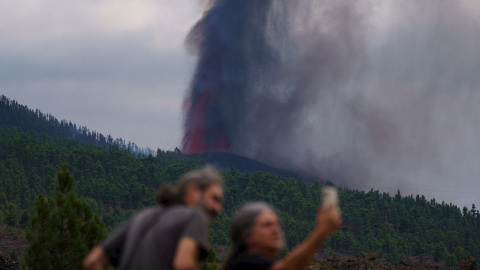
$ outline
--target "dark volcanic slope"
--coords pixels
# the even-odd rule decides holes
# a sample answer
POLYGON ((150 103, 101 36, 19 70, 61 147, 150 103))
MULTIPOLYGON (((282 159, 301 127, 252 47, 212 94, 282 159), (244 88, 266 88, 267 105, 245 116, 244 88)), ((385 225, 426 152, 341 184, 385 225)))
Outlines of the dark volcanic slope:
MULTIPOLYGON (((184 155, 191 158, 201 159, 209 163, 215 164, 220 168, 226 169, 234 168, 245 173, 253 173, 258 171, 267 172, 278 175, 286 177, 293 177, 295 178, 304 177, 299 174, 294 172, 274 168, 265 164, 249 158, 230 153, 224 152, 207 152, 198 154, 184 155)), ((307 182, 312 182, 314 181, 312 177, 304 178, 307 182)))

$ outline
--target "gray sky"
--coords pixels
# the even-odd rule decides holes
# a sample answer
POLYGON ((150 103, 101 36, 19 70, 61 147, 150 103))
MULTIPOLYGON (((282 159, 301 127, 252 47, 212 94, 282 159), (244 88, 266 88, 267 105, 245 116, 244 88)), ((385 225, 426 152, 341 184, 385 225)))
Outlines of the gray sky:
MULTIPOLYGON (((134 142, 141 147, 170 150, 180 145, 182 134, 182 101, 194 69, 196 58, 187 54, 183 44, 185 36, 202 14, 202 0, 47 0, 26 0, 20 1, 0 0, 0 93, 29 107, 102 133, 134 142)), ((415 53, 428 56, 430 41, 440 38, 456 41, 458 36, 466 34, 459 54, 466 72, 458 69, 456 79, 473 72, 472 66, 478 67, 477 45, 480 39, 468 33, 476 33, 480 20, 480 6, 477 1, 464 0, 461 7, 471 19, 474 30, 462 27, 462 16, 445 17, 436 2, 430 0, 405 2, 400 13, 397 0, 377 1, 370 21, 375 26, 370 39, 386 45, 384 51, 373 50, 392 57, 381 57, 372 72, 391 74, 383 81, 374 81, 363 94, 367 110, 361 112, 383 116, 381 105, 398 108, 383 100, 401 100, 413 95, 398 96, 394 90, 377 93, 374 89, 393 88, 390 79, 402 80, 416 74, 444 74, 429 68, 428 64, 415 66, 418 70, 402 70, 406 61, 418 61, 414 54, 406 58, 403 50, 409 51, 410 40, 417 41, 415 53), (438 26, 437 19, 452 28, 444 33, 440 30, 428 30, 432 26, 438 26), (391 65, 385 72, 382 63, 394 63, 399 60, 399 66, 391 65), (424 39, 423 33, 441 33, 424 39), (391 25, 402 25, 392 32, 391 25), (424 26, 417 30, 416 25, 424 26)), ((407 181, 363 182, 357 187, 369 190, 369 186, 391 192, 401 187, 403 194, 418 193, 467 206, 478 201, 479 189, 478 179, 479 171, 478 115, 477 102, 480 96, 476 91, 464 91, 452 103, 447 94, 438 96, 430 102, 432 115, 438 116, 434 120, 443 123, 432 127, 452 126, 473 127, 435 137, 449 154, 438 159, 439 167, 448 171, 448 177, 432 189, 432 181, 420 182, 422 171, 430 169, 417 161, 415 175, 405 175, 407 181), (444 103, 450 106, 451 113, 438 112, 434 110, 444 103), (458 138, 453 145, 450 138, 458 138)), ((398 160, 389 163, 378 155, 371 158, 380 179, 387 179, 383 171, 391 172, 398 160)), ((422 118, 411 117, 410 110, 403 109, 406 118, 413 123, 403 121, 405 131, 414 130, 422 118)), ((400 147, 401 162, 410 163, 412 154, 400 147)), ((314 155, 326 154, 325 149, 337 147, 335 143, 329 143, 314 155)), ((317 140, 303 142, 303 147, 310 148, 317 140)), ((477 81, 462 79, 471 83, 471 87, 477 89, 477 81)), ((442 77, 445 85, 456 80, 442 77)), ((332 141, 341 144, 342 140, 334 136, 332 141)), ((407 139, 408 147, 417 142, 407 139)), ((324 121, 317 129, 330 124, 324 121)), ((395 124, 396 118, 385 119, 395 124)), ((394 113, 393 117, 401 117, 402 113, 394 113)), ((430 150, 429 144, 419 143, 430 150)), ((302 159, 310 159, 307 154, 302 159)))
POLYGON ((52 114, 59 119, 65 119, 112 137, 134 142, 140 146, 168 150, 180 145, 182 130, 182 100, 193 70, 195 58, 187 54, 183 45, 186 34, 202 13, 199 1, 185 0, 159 1, 139 0, 69 1, 55 0, 49 1, 27 0, 19 2, 6 0, 0 0, 0 87, 0 93, 33 109, 52 114))

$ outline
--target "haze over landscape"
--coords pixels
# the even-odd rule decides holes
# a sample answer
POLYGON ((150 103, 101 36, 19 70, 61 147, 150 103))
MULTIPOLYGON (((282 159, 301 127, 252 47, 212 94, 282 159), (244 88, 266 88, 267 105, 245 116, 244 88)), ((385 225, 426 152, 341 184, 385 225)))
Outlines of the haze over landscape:
MULTIPOLYGON (((270 49, 270 58, 246 72, 252 74, 260 69, 263 75, 248 81, 249 93, 229 151, 259 160, 273 166, 312 174, 355 189, 377 189, 395 194, 398 188, 405 194, 422 194, 459 205, 480 204, 480 141, 477 136, 480 132, 480 83, 478 75, 480 68, 480 4, 475 1, 358 1, 355 5, 350 1, 312 1, 289 5, 287 1, 278 1, 266 10, 267 22, 285 26, 283 35, 271 30, 262 47, 270 49)), ((182 137, 182 101, 194 72, 196 57, 188 54, 183 44, 190 29, 202 15, 202 5, 190 0, 174 1, 114 1, 65 3, 61 1, 25 1, 21 3, 0 1, 2 20, 0 24, 0 93, 23 104, 115 137, 120 137, 151 148, 172 149, 180 146, 182 137)), ((253 61, 252 54, 244 60, 249 68, 253 61)))

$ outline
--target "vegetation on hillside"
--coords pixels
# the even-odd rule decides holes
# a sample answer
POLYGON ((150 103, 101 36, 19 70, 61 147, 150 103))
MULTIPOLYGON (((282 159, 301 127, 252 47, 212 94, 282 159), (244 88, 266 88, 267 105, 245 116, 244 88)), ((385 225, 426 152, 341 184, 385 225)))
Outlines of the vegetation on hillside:
MULTIPOLYGON (((136 211, 154 203, 154 191, 163 182, 173 183, 183 173, 203 165, 203 161, 185 158, 179 150, 171 151, 157 150, 156 154, 137 157, 128 150, 115 144, 98 145, 31 129, 25 129, 13 124, 1 124, 0 129, 0 220, 10 225, 25 228, 29 218, 34 212, 34 203, 39 195, 54 196, 56 192, 54 176, 60 164, 67 163, 78 181, 76 190, 79 196, 91 206, 94 212, 100 215, 109 230, 121 223, 136 211)), ((470 209, 426 199, 422 196, 403 196, 399 193, 395 194, 382 193, 372 190, 368 192, 341 188, 339 192, 344 221, 344 227, 331 238, 326 246, 331 254, 339 252, 357 255, 373 250, 381 257, 395 262, 407 256, 429 257, 455 264, 471 255, 480 260, 480 213, 473 204, 470 209)), ((233 169, 222 171, 226 181, 224 212, 215 222, 212 231, 212 241, 218 245, 228 245, 228 228, 231 216, 243 204, 249 201, 266 201, 277 207, 283 223, 288 247, 292 248, 303 240, 313 228, 317 207, 321 202, 321 189, 323 185, 318 182, 308 185, 301 179, 288 178, 264 172, 249 174, 233 169)), ((38 117, 37 121, 47 121, 38 117)), ((8 118, 1 113, 1 117, 8 118)))
POLYGON ((70 174, 67 164, 63 164, 61 170, 57 172, 56 195, 51 197, 39 196, 35 203, 35 213, 30 219, 29 225, 26 232, 26 237, 29 243, 23 257, 23 265, 25 269, 80 269, 83 259, 91 249, 107 236, 104 224, 99 216, 93 212, 88 204, 78 198, 74 191, 75 183, 73 175, 70 174))
POLYGON ((143 156, 151 154, 155 154, 153 150, 148 148, 142 148, 132 142, 127 142, 120 138, 115 139, 108 135, 106 136, 98 132, 89 130, 86 126, 78 126, 74 123, 64 120, 59 121, 56 117, 50 114, 45 114, 38 110, 33 110, 24 105, 20 104, 14 100, 10 100, 5 95, 0 95, 0 125, 7 126, 15 126, 25 131, 33 131, 37 133, 44 133, 56 137, 70 138, 80 142, 101 146, 110 146, 114 144, 121 149, 127 149, 136 156, 143 156))

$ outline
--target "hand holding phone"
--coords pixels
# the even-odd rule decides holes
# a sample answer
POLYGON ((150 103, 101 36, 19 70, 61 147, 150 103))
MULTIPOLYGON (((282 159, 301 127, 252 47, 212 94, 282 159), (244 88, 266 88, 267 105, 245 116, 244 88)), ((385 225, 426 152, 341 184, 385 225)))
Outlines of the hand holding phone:
POLYGON ((343 222, 339 205, 339 201, 338 192, 336 188, 330 187, 324 187, 322 190, 322 204, 319 210, 318 221, 319 228, 319 232, 330 234, 340 228, 343 222))
POLYGON ((322 190, 322 207, 325 208, 333 205, 337 207, 338 207, 338 193, 336 188, 330 187, 324 187, 322 190))

